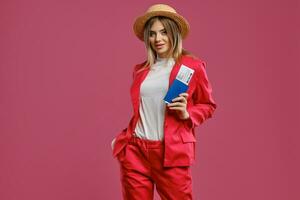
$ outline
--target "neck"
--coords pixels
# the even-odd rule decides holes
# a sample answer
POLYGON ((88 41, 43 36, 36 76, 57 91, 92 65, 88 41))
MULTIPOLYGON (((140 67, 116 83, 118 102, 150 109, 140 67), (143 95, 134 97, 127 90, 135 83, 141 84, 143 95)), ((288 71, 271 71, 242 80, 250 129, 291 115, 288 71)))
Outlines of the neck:
POLYGON ((158 61, 162 61, 167 60, 173 58, 171 57, 161 57, 158 55, 157 54, 156 60, 158 61))

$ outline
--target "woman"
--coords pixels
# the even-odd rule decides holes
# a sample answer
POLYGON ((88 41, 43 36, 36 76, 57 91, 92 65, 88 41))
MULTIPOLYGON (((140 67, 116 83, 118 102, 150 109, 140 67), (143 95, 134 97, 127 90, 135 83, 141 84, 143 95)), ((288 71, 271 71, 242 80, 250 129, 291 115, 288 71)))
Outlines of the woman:
POLYGON ((171 7, 163 4, 157 4, 150 7, 144 15, 137 18, 134 24, 134 31, 137 37, 144 42, 147 50, 147 60, 143 63, 135 66, 133 74, 133 82, 131 88, 131 98, 134 112, 128 127, 121 132, 112 142, 113 154, 118 160, 120 164, 123 198, 133 200, 148 200, 153 199, 154 186, 162 199, 173 200, 179 200, 192 199, 192 181, 190 167, 195 158, 195 141, 194 128, 212 116, 216 106, 211 94, 212 90, 205 71, 205 63, 191 55, 182 48, 182 39, 186 38, 189 31, 189 23, 171 7), (185 69, 190 73, 187 91, 182 93, 171 102, 165 103, 164 99, 171 84, 184 75, 185 69))

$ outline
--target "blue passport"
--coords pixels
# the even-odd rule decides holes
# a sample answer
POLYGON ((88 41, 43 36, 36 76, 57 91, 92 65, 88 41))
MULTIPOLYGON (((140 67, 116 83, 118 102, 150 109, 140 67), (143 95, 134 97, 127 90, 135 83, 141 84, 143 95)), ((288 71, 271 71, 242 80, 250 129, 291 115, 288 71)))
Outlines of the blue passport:
POLYGON ((181 65, 181 66, 175 80, 173 82, 169 88, 169 89, 165 97, 164 96, 164 100, 167 104, 172 103, 172 100, 177 97, 180 96, 178 95, 185 92, 188 90, 188 86, 194 72, 194 70, 184 65, 181 65))
POLYGON ((172 100, 177 97, 179 96, 179 94, 186 92, 188 89, 188 85, 187 85, 184 83, 176 79, 175 79, 169 89, 164 99, 165 102, 168 103, 172 103, 172 100))

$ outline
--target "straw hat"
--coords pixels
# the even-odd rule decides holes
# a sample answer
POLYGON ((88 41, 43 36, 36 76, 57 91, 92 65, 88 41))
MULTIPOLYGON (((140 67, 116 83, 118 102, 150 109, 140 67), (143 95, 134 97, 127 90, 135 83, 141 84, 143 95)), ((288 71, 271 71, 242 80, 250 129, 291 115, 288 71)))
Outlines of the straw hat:
POLYGON ((164 4, 156 4, 154 5, 153 5, 149 8, 148 9, 144 15, 137 17, 134 23, 133 28, 135 34, 140 40, 144 41, 144 27, 148 20, 153 17, 158 16, 162 16, 167 17, 175 21, 179 27, 183 40, 188 35, 189 29, 189 24, 185 18, 177 13, 175 9, 168 5, 164 4))

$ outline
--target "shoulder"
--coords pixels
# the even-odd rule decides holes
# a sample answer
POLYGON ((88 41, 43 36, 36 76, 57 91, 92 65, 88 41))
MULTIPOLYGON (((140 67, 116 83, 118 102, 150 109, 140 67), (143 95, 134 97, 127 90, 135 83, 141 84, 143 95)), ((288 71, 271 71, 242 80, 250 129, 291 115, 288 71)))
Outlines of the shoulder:
POLYGON ((136 64, 137 65, 134 65, 133 71, 135 72, 140 70, 140 69, 144 67, 147 61, 144 61, 144 62, 136 64))
POLYGON ((197 72, 205 70, 206 66, 206 64, 204 60, 198 57, 190 55, 183 55, 181 59, 181 63, 193 69, 197 72))
POLYGON ((134 66, 132 72, 133 70, 133 77, 134 79, 136 75, 141 71, 142 71, 143 68, 145 68, 145 64, 148 62, 145 61, 141 63, 139 63, 135 65, 134 66))
POLYGON ((203 59, 193 56, 188 56, 184 55, 182 59, 182 64, 186 65, 188 67, 192 68, 194 70, 194 74, 193 77, 195 77, 196 82, 201 82, 207 79, 206 67, 206 63, 203 59))

